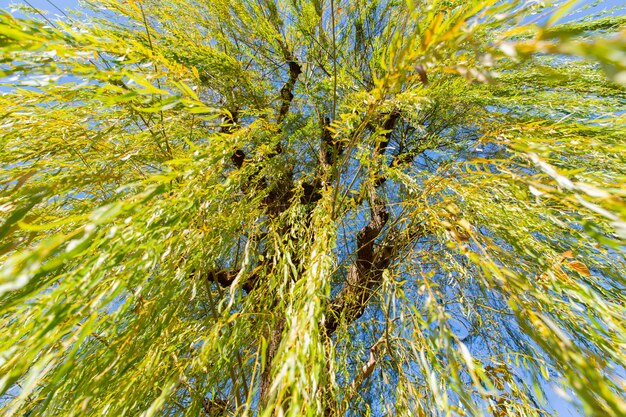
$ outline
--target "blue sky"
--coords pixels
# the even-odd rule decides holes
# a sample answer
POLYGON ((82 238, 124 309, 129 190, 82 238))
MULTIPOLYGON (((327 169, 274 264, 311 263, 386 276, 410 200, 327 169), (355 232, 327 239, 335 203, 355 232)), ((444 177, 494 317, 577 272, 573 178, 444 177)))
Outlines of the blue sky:
MULTIPOLYGON (((53 16, 61 13, 53 7, 55 6, 62 10, 68 8, 76 8, 78 5, 78 0, 49 0, 51 1, 43 0, 27 0, 32 6, 42 10, 47 11, 53 16)), ((5 9, 9 9, 12 4, 26 3, 22 1, 10 0, 0 0, 0 8, 5 9)))

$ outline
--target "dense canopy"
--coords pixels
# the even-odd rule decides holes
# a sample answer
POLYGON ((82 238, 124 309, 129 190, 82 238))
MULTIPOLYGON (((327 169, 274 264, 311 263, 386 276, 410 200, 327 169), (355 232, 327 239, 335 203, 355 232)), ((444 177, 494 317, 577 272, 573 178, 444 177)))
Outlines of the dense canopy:
POLYGON ((24 6, 22 18, 0 12, 0 145, 0 414, 7 416, 335 416, 448 415, 541 416, 552 414, 559 392, 587 415, 626 416, 626 92, 626 20, 618 13, 588 11, 568 19, 581 5, 487 0, 89 0, 87 14, 69 13, 58 18, 24 6))

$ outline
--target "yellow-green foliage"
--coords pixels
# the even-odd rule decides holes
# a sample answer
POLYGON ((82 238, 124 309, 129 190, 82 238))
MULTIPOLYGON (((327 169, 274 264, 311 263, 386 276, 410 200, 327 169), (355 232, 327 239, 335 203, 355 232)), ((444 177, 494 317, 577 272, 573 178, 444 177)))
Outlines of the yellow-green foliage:
POLYGON ((626 365, 626 92, 626 33, 623 16, 598 15, 560 24, 572 6, 484 0, 257 0, 86 1, 90 12, 56 21, 0 15, 0 293, 0 414, 7 416, 199 416, 489 415, 536 416, 552 413, 543 391, 550 385, 569 394, 586 415, 626 416, 624 369, 626 365))

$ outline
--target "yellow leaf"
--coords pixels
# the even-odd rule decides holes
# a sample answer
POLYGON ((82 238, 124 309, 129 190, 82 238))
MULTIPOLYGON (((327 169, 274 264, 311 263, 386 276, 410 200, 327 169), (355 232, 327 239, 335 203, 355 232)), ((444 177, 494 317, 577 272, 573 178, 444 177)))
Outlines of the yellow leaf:
POLYGON ((569 265, 580 274, 584 276, 589 276, 592 274, 591 273, 588 267, 583 263, 579 261, 571 261, 570 260, 569 265))

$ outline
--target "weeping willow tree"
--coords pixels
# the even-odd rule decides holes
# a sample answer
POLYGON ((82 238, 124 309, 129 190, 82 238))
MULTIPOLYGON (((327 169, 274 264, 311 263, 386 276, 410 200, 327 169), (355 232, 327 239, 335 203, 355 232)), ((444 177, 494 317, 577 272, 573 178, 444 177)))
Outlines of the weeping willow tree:
POLYGON ((556 389, 588 415, 626 416, 626 185, 626 34, 623 17, 588 12, 578 19, 562 19, 575 6, 477 0, 418 1, 308 0, 108 0, 89 3, 90 13, 53 18, 35 10, 29 19, 0 13, 1 80, 5 87, 0 99, 0 395, 0 408, 4 416, 317 416, 450 415, 543 416, 553 414, 550 390, 556 389))

